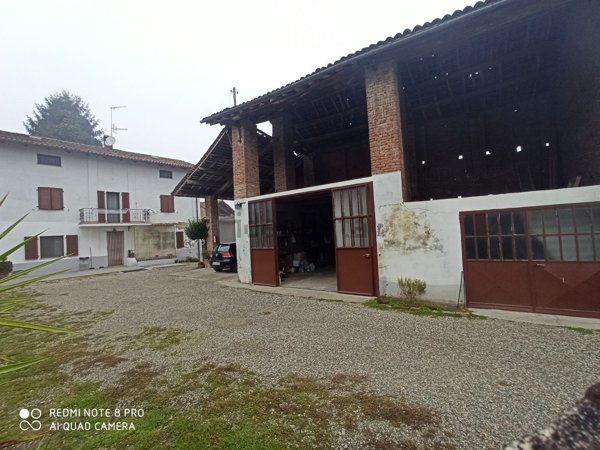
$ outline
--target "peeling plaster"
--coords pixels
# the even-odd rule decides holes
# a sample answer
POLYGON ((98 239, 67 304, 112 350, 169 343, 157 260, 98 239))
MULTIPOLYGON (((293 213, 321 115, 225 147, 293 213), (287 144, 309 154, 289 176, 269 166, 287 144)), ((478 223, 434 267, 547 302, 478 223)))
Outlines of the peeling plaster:
POLYGON ((444 248, 440 240, 435 234, 424 212, 417 213, 405 207, 399 206, 395 206, 391 211, 384 219, 385 223, 377 225, 378 234, 383 237, 384 243, 387 247, 397 248, 405 254, 409 254, 419 250, 429 250, 444 253, 444 248))

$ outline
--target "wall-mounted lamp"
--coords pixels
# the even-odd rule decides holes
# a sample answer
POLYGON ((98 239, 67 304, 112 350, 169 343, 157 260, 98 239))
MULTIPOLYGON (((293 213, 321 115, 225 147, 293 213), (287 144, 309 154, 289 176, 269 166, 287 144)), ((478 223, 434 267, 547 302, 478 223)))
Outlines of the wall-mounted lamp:
POLYGON ((234 206, 236 210, 239 209, 241 209, 244 203, 244 202, 239 201, 235 201, 234 206))

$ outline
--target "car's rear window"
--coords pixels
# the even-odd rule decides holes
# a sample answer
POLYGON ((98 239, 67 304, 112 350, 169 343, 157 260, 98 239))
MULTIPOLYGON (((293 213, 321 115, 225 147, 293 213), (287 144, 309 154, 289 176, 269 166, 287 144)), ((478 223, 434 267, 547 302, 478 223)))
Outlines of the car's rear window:
POLYGON ((229 251, 230 247, 230 245, 224 245, 222 244, 218 246, 217 251, 220 252, 224 252, 229 251))

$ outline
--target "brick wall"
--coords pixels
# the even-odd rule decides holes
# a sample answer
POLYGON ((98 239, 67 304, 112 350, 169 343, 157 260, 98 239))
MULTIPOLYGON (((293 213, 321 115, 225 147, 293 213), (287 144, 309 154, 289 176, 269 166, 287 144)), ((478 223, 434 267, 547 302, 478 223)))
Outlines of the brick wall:
POLYGON ((567 34, 562 52, 562 71, 558 79, 558 126, 560 141, 560 163, 561 186, 565 186, 569 180, 576 176, 582 175, 581 186, 600 184, 600 55, 598 48, 600 40, 600 29, 597 24, 600 16, 600 3, 596 0, 578 0, 568 20, 567 34))
POLYGON ((371 168, 372 174, 378 174, 398 171, 402 172, 402 187, 405 200, 410 200, 410 187, 407 179, 402 132, 400 94, 397 71, 395 61, 376 65, 365 69, 365 85, 366 89, 371 168))
POLYGON ((250 197, 260 195, 259 170, 258 145, 256 125, 248 121, 244 120, 232 127, 232 148, 233 170, 234 194, 235 199, 250 197))

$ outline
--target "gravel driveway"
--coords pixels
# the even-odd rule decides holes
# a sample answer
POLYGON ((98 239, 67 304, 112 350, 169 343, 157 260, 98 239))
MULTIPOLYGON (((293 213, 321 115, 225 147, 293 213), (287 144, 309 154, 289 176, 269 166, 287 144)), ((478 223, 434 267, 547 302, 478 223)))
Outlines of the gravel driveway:
MULTIPOLYGON (((67 311, 114 311, 88 330, 99 346, 117 342, 124 335, 134 335, 147 326, 173 327, 190 331, 194 335, 165 359, 163 354, 154 362, 175 378, 181 363, 190 366, 208 360, 220 363, 236 363, 255 372, 267 383, 292 373, 322 377, 343 373, 367 376, 367 389, 381 394, 399 397, 430 407, 440 414, 451 443, 460 448, 498 448, 501 444, 544 426, 581 397, 588 386, 600 380, 600 333, 586 335, 567 329, 504 321, 422 317, 391 311, 380 311, 359 305, 274 295, 222 286, 214 281, 231 277, 185 266, 46 282, 35 286, 41 301, 67 311)), ((98 379, 111 383, 111 375, 104 370, 98 379)))

